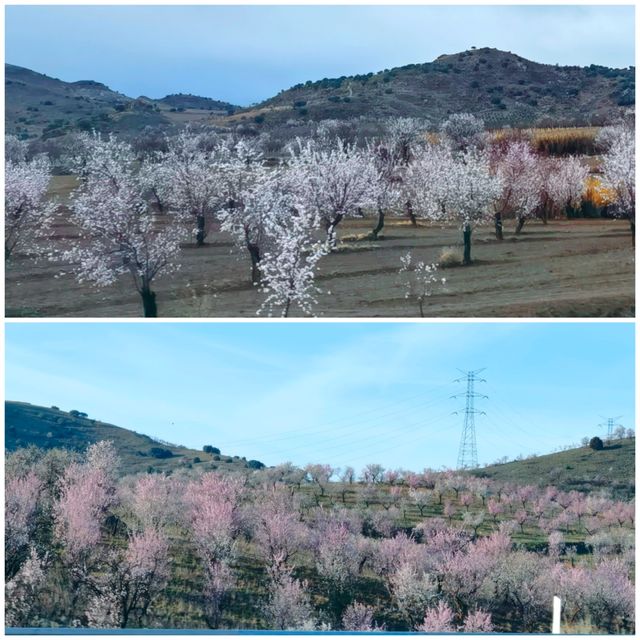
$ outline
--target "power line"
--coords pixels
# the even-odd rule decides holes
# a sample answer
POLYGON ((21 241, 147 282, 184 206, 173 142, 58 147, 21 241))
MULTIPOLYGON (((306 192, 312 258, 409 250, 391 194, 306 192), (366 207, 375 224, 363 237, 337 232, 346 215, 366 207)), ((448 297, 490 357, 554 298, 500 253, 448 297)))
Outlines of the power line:
POLYGON ((458 456, 457 469, 477 468, 478 464, 475 425, 475 414, 481 415, 485 412, 476 410, 474 404, 476 398, 487 398, 488 396, 476 393, 474 389, 475 382, 487 382, 483 379, 476 376, 485 368, 473 371, 460 371, 466 376, 455 381, 459 382, 466 379, 466 392, 452 396, 453 398, 464 397, 466 402, 465 404, 463 428, 458 456))

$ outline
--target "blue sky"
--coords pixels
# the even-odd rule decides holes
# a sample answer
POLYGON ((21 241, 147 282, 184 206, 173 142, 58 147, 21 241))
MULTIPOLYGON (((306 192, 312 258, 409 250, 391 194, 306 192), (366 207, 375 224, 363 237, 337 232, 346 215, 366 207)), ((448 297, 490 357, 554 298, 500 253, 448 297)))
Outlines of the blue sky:
POLYGON ((598 64, 623 68, 634 64, 634 7, 597 5, 397 6, 152 6, 48 6, 6 6, 6 61, 68 81, 87 79, 100 81, 130 96, 146 95, 153 98, 179 92, 199 94, 244 105, 265 99, 301 81, 369 72, 406 64, 433 61, 438 55, 487 46, 508 50, 537 62, 579 65, 598 64))
POLYGON ((634 327, 628 323, 43 323, 6 323, 6 398, 85 411, 92 417, 197 449, 208 443, 221 448, 224 453, 262 460, 266 464, 321 462, 359 468, 370 462, 416 470, 455 466, 463 418, 451 414, 463 404, 450 396, 463 390, 457 369, 487 368, 478 390, 490 397, 477 403, 488 415, 477 417, 478 453, 481 464, 516 454, 543 453, 598 433, 601 416, 621 416, 624 426, 634 427, 634 327))

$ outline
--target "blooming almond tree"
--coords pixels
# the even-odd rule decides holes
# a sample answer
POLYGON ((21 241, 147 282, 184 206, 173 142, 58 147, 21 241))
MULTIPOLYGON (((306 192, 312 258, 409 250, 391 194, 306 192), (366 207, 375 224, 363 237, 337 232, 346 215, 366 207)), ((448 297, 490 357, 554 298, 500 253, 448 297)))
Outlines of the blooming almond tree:
POLYGON ((267 226, 272 219, 287 213, 292 204, 290 198, 290 186, 281 168, 268 168, 263 166, 261 158, 244 153, 245 148, 241 146, 229 150, 228 156, 218 169, 222 175, 225 202, 218 208, 217 215, 222 230, 231 234, 238 246, 247 250, 251 260, 251 276, 253 284, 257 284, 261 277, 261 261, 264 253, 269 245, 267 226))
POLYGON ((162 218, 156 215, 151 205, 145 198, 145 186, 140 177, 135 157, 130 145, 111 136, 105 139, 96 134, 84 137, 86 155, 80 186, 72 196, 70 206, 70 217, 79 230, 79 240, 61 256, 72 263, 80 282, 88 281, 98 286, 111 285, 128 273, 142 300, 144 316, 157 317, 156 293, 151 289, 156 276, 177 268, 175 258, 179 250, 179 244, 185 233, 182 223, 176 217, 162 218))
POLYGON ((28 161, 13 152, 13 159, 7 159, 5 167, 5 260, 9 260, 14 250, 36 251, 38 242, 46 237, 57 204, 46 196, 51 177, 51 166, 46 156, 42 155, 28 161))
POLYGON ((486 141, 486 134, 483 120, 469 113, 459 113, 452 115, 445 121, 441 124, 440 129, 441 134, 446 144, 457 151, 464 151, 472 147, 482 148, 486 141))
POLYGON ((315 276, 318 262, 328 251, 327 244, 315 240, 316 218, 315 214, 305 209, 290 209, 279 214, 272 212, 266 224, 266 229, 270 247, 261 259, 261 269, 263 280, 262 289, 267 295, 258 313, 267 310, 270 316, 275 310, 279 310, 282 317, 287 317, 293 304, 303 312, 310 315, 317 300, 316 295, 319 291, 315 284, 315 276))
POLYGON ((635 247, 635 132, 631 128, 619 126, 616 130, 610 145, 603 157, 602 166, 604 187, 612 190, 616 195, 616 207, 620 214, 629 220, 632 234, 632 241, 635 247))
POLYGON ((30 552, 29 547, 35 531, 38 502, 43 484, 34 471, 28 471, 25 475, 14 477, 7 476, 5 484, 5 575, 7 579, 12 578, 18 571, 30 552))
POLYGON ((567 158, 560 158, 555 164, 555 171, 550 172, 547 178, 547 189, 550 196, 559 211, 564 212, 571 210, 576 210, 580 205, 585 189, 585 185, 589 172, 588 167, 581 162, 580 159, 574 156, 570 156, 567 158))
POLYGON ((452 172, 449 178, 449 199, 448 207, 452 216, 462 224, 464 247, 463 265, 471 265, 471 237, 474 222, 480 221, 487 218, 493 203, 500 195, 502 191, 502 177, 491 174, 488 157, 485 153, 472 149, 457 157, 451 167, 452 172))
POLYGON ((367 162, 362 152, 339 139, 331 149, 322 149, 311 142, 303 143, 298 141, 296 153, 292 155, 290 165, 300 189, 305 209, 317 216, 326 230, 328 249, 334 249, 337 243, 336 228, 344 217, 356 214, 358 209, 371 203, 377 176, 372 163, 367 162))
POLYGON ((206 147, 201 137, 187 130, 168 140, 168 152, 161 157, 162 175, 165 181, 164 188, 166 195, 166 201, 172 213, 182 216, 195 225, 196 246, 200 247, 204 245, 213 215, 219 209, 224 197, 224 181, 219 166, 221 161, 227 154, 227 148, 222 144, 206 147))
POLYGON ((413 299, 417 302, 421 318, 424 317, 424 306, 427 299, 432 295, 433 287, 438 283, 444 286, 446 282, 446 278, 440 278, 436 275, 438 264, 428 264, 423 261, 414 261, 410 252, 400 258, 402 266, 399 272, 404 281, 405 295, 405 299, 413 299))
POLYGON ((538 167, 539 159, 533 152, 528 142, 522 141, 509 142, 505 150, 499 149, 493 163, 495 172, 500 178, 502 190, 498 198, 493 202, 496 236, 498 240, 503 240, 503 216, 512 214, 517 220, 516 234, 520 231, 524 225, 526 219, 531 216, 540 204, 542 187, 541 175, 538 167))

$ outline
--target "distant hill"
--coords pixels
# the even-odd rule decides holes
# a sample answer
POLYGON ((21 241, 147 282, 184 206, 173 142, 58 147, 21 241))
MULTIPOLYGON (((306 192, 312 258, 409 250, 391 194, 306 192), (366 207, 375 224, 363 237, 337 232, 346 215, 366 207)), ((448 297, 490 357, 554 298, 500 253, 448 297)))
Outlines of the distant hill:
POLYGON ((244 468, 249 463, 243 458, 199 451, 176 445, 161 442, 146 435, 79 415, 53 407, 43 407, 21 402, 6 401, 5 406, 5 448, 8 453, 21 447, 36 446, 43 449, 62 448, 83 452, 89 445, 102 440, 112 440, 121 459, 123 474, 147 472, 150 466, 156 471, 166 471, 190 465, 202 465, 208 470, 215 468, 223 471, 244 468), (154 448, 170 452, 172 456, 160 458, 154 448), (198 457, 201 462, 193 462, 198 457))
POLYGON ((635 438, 615 440, 600 451, 595 451, 587 446, 487 467, 471 471, 473 475, 507 483, 542 485, 554 485, 565 491, 576 490, 588 492, 606 488, 611 489, 619 499, 629 499, 634 494, 635 484, 635 438))
POLYGON ((414 64, 372 73, 301 83, 254 107, 250 113, 263 115, 266 120, 281 121, 296 117, 318 119, 329 118, 406 116, 427 118, 437 124, 453 112, 469 112, 483 117, 489 126, 513 125, 522 126, 552 124, 599 124, 613 119, 635 103, 635 69, 615 69, 594 65, 587 67, 549 65, 532 62, 512 53, 490 48, 481 48, 438 57, 434 62, 414 64))
POLYGON ((148 126, 165 128, 185 123, 184 114, 173 114, 176 110, 188 111, 194 119, 207 119, 214 115, 225 115, 238 108, 228 103, 196 96, 178 94, 155 100, 143 97, 132 98, 112 90, 104 84, 90 80, 67 82, 15 65, 5 64, 5 124, 7 132, 24 137, 48 139, 61 136, 71 131, 94 130, 129 135, 138 133, 148 126))
POLYGON ((212 111, 212 112, 226 115, 241 108, 230 103, 196 95, 178 93, 180 94, 172 94, 156 100, 154 102, 160 105, 164 105, 170 108, 185 109, 192 109, 212 111))

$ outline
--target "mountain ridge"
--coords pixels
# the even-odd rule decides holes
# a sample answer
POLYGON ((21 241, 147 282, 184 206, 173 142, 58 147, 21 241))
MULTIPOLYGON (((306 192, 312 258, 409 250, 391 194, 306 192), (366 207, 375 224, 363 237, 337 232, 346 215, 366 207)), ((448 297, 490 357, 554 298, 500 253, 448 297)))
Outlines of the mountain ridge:
POLYGON ((553 65, 534 62, 512 53, 486 47, 452 54, 443 54, 431 62, 411 64, 370 73, 298 83, 255 105, 244 107, 206 97, 177 93, 153 100, 144 96, 130 98, 93 79, 65 82, 16 65, 5 64, 6 130, 23 138, 52 138, 76 130, 112 131, 123 135, 140 133, 145 127, 163 128, 178 127, 190 122, 227 126, 250 122, 267 130, 271 127, 328 119, 411 117, 423 118, 434 126, 455 112, 469 112, 483 118, 488 127, 570 126, 603 124, 620 118, 629 107, 635 106, 635 68, 616 69, 593 64, 587 67, 553 65))

